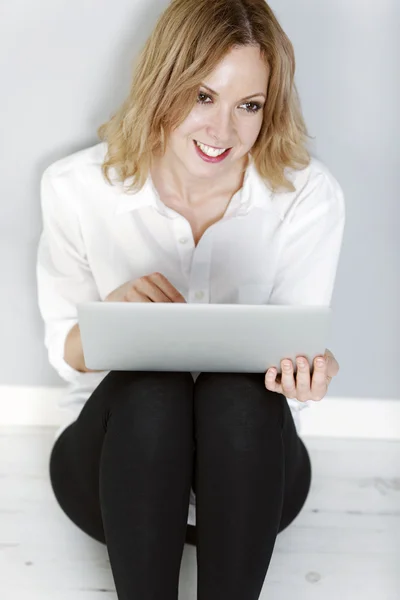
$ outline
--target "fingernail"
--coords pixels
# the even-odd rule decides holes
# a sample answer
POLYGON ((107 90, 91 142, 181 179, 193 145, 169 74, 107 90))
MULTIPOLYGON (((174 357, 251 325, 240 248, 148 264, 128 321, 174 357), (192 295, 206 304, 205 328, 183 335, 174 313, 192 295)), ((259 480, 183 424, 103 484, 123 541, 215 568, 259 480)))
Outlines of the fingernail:
POLYGON ((323 367, 325 365, 325 361, 323 359, 319 359, 317 360, 317 364, 319 367, 323 367))

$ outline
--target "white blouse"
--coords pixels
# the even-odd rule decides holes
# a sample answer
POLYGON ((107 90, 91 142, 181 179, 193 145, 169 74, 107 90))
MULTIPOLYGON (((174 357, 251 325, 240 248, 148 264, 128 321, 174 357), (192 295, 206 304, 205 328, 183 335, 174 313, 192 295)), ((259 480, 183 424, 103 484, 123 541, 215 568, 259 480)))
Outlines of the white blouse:
MULTIPOLYGON (((43 227, 37 251, 38 306, 44 322, 44 340, 50 364, 68 384, 58 404, 69 413, 55 435, 55 440, 67 426, 76 419, 86 401, 108 372, 81 373, 64 361, 64 345, 68 332, 77 322, 77 304, 87 301, 102 301, 112 291, 123 283, 159 271, 178 289, 188 302, 300 305, 330 305, 343 238, 345 219, 344 195, 340 185, 322 162, 313 157, 308 167, 300 171, 286 169, 286 174, 296 187, 294 192, 272 193, 256 171, 251 155, 242 187, 232 198, 222 219, 209 227, 195 248, 191 227, 187 219, 161 202, 150 174, 143 188, 135 194, 126 191, 120 182, 110 186, 103 177, 101 167, 106 151, 106 143, 99 143, 54 162, 43 173, 40 192, 43 227)), ((312 402, 301 403, 294 399, 287 399, 298 431, 300 411, 312 402)), ((195 525, 195 495, 192 489, 187 523, 195 525)))

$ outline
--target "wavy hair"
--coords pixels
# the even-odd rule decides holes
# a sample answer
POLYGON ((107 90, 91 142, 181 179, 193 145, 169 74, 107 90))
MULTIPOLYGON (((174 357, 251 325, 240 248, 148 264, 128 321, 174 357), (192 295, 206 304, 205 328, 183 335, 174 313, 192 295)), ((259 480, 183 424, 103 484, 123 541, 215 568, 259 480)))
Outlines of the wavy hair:
POLYGON ((125 190, 135 192, 142 188, 150 171, 153 155, 163 154, 168 136, 187 116, 196 102, 200 84, 209 76, 218 64, 233 48, 250 45, 259 46, 262 56, 270 70, 267 95, 260 134, 250 151, 256 170, 273 191, 286 190, 295 191, 293 184, 285 175, 285 168, 300 169, 307 167, 311 158, 306 146, 309 137, 301 110, 299 97, 294 80, 295 68, 295 56, 292 44, 265 0, 172 0, 160 17, 136 60, 128 97, 110 119, 97 129, 98 137, 107 144, 107 152, 102 167, 103 176, 111 185, 110 170, 116 174, 117 181, 125 183, 131 177, 131 184, 125 190))

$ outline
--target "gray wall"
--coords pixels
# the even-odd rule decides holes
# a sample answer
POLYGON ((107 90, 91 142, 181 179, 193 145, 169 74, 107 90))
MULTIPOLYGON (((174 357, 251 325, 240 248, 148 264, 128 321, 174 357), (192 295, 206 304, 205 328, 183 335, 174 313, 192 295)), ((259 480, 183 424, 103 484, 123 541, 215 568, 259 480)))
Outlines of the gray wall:
MULTIPOLYGON (((329 346, 340 362, 341 372, 332 383, 329 395, 361 397, 400 398, 398 333, 400 247, 398 238, 400 170, 399 143, 400 126, 398 116, 400 75, 398 70, 400 6, 396 0, 384 0, 370 5, 363 0, 271 0, 270 4, 294 44, 297 60, 297 82, 310 135, 315 136, 313 153, 327 164, 342 186, 346 195, 347 223, 332 305, 334 312, 334 332, 329 346)), ((167 0, 155 3, 148 9, 148 0, 119 0, 111 4, 94 0, 38 0, 34 3, 19 0, 2 4, 0 26, 0 49, 2 92, 0 96, 1 134, 0 151, 1 171, 1 293, 2 337, 0 371, 0 385, 63 385, 62 381, 49 365, 43 342, 43 326, 37 305, 35 271, 36 250, 41 228, 39 180, 44 168, 55 160, 97 141, 96 128, 120 102, 128 91, 132 59, 147 37, 158 16, 167 5, 167 0)))

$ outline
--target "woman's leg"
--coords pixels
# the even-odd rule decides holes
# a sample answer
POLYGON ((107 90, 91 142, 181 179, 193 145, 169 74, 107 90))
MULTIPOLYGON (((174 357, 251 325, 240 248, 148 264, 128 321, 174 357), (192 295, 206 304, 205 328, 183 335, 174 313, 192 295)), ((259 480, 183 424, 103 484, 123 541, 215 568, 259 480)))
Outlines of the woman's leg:
POLYGON ((119 600, 177 600, 180 567, 185 539, 190 491, 193 474, 194 445, 193 432, 193 380, 190 373, 111 371, 101 382, 87 401, 77 419, 61 435, 54 445, 50 460, 50 477, 54 493, 62 509, 75 524, 93 538, 106 544, 119 600))
POLYGON ((264 374, 216 373, 202 373, 196 381, 194 396, 195 426, 195 461, 194 490, 196 494, 196 520, 198 576, 198 600, 258 600, 262 588, 278 533, 288 526, 300 511, 307 497, 311 481, 311 465, 307 451, 297 432, 286 398, 265 388, 264 374))

